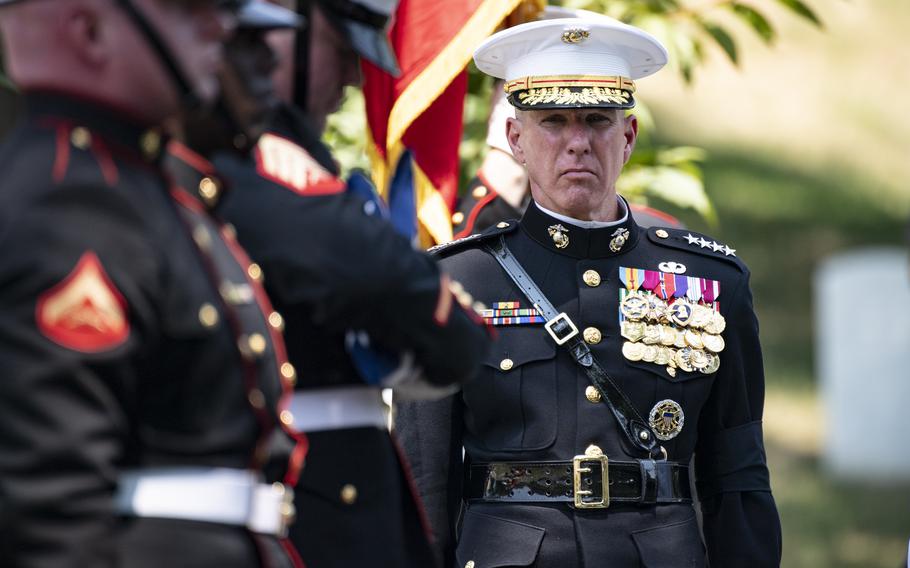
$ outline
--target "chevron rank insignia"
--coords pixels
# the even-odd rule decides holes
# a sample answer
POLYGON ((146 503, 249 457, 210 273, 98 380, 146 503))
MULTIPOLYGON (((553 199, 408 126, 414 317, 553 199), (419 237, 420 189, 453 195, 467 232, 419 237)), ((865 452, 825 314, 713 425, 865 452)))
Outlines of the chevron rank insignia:
POLYGON ((261 176, 304 196, 315 196, 342 193, 345 189, 344 182, 325 169, 300 146, 290 140, 272 133, 266 133, 260 139, 254 151, 257 170, 261 176))
POLYGON ((126 313, 126 301, 105 272, 97 255, 90 251, 83 254, 76 266, 63 280, 40 296, 36 308, 36 320, 39 331, 50 340, 66 348, 83 353, 96 353, 110 350, 124 343, 129 336, 130 328, 126 313))

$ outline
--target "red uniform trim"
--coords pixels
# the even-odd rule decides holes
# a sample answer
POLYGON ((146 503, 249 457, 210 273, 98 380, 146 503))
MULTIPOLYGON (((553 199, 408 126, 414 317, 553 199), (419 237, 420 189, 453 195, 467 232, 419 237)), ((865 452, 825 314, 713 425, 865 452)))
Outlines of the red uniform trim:
POLYGON ((480 170, 475 174, 481 182, 487 189, 489 193, 479 200, 472 209, 467 218, 464 229, 454 236, 452 240, 468 236, 473 233, 473 228, 477 218, 482 210, 499 195, 491 186, 480 170))
MULTIPOLYGON (((345 191, 346 187, 345 183, 329 172, 323 169, 329 178, 304 187, 298 187, 289 183, 280 177, 272 174, 265 169, 265 164, 260 147, 257 145, 253 151, 257 172, 261 177, 288 189, 301 196, 317 196, 337 194, 345 191)), ((282 139, 298 148, 308 156, 314 163, 318 165, 314 158, 300 145, 286 137, 270 132, 267 134, 273 137, 282 139)))
POLYGON ((117 167, 106 144, 102 140, 97 137, 93 136, 91 146, 92 153, 96 157, 103 176, 106 182, 109 186, 113 186, 117 184, 119 180, 119 172, 117 167))
POLYGON ((434 313, 434 322, 440 327, 445 325, 449 320, 450 315, 453 302, 453 295, 449 288, 450 280, 449 276, 444 273, 440 275, 439 295, 434 313))
POLYGON ((198 171, 208 175, 215 175, 215 169, 213 164, 203 157, 189 148, 179 141, 171 140, 167 151, 175 157, 183 161, 198 171))
POLYGON ((67 171, 70 154, 69 140, 71 127, 66 123, 56 125, 56 150, 54 163, 52 171, 53 180, 57 183, 62 182, 67 171))
POLYGON ((636 204, 630 204, 633 214, 637 211, 656 217, 666 222, 669 227, 679 228, 682 224, 678 219, 671 215, 662 211, 644 205, 636 204))

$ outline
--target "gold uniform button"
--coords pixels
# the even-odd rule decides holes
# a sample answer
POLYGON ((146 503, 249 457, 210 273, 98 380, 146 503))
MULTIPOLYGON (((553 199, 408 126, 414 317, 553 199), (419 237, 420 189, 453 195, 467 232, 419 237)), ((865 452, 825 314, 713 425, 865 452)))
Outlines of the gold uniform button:
POLYGON ((213 205, 217 200, 220 193, 220 188, 217 182, 212 177, 204 177, 199 183, 199 193, 206 204, 213 205))
POLYGON ((669 233, 667 231, 662 229, 658 229, 655 233, 657 237, 662 238, 660 239, 665 239, 669 237, 669 233))
POLYGON ((504 358, 500 363, 500 369, 504 371, 508 371, 513 368, 514 364, 514 363, 511 359, 507 358, 504 358))
POLYGON ((497 224, 497 228, 503 229, 506 228, 507 228, 511 225, 507 222, 501 222, 497 224))
POLYGON ((594 403, 598 403, 602 401, 602 396, 600 392, 597 388, 590 384, 585 390, 585 395, 588 401, 594 403))
POLYGON ((90 147, 92 139, 91 134, 85 127, 76 127, 71 131, 70 138, 71 144, 78 149, 85 150, 90 147))
POLYGON ((486 187, 482 185, 475 187, 472 192, 472 196, 476 199, 482 198, 487 195, 488 191, 486 187))
POLYGON ((294 417, 292 413, 288 410, 284 410, 279 414, 279 418, 282 423, 287 426, 292 426, 294 421, 294 417))
POLYGON ((247 272, 249 277, 253 280, 257 282, 261 282, 263 278, 263 273, 261 267, 256 263, 251 263, 247 268, 247 272))
POLYGON ((475 568, 475 563, 473 560, 469 560, 468 563, 467 561, 464 568, 475 568))
POLYGON ((192 236, 194 241, 201 250, 207 251, 211 248, 212 238, 208 230, 205 226, 200 224, 193 229, 192 236))
POLYGON ((253 333, 255 334, 250 335, 248 340, 248 344, 250 351, 256 355, 262 355, 265 351, 267 347, 267 342, 264 336, 258 333, 253 333))
POLYGON ((462 212, 457 212, 452 215, 451 219, 453 224, 457 225, 461 224, 464 220, 465 216, 462 212))
POLYGON ((589 344, 598 344, 602 339, 602 334, 599 329, 593 327, 589 327, 583 330, 583 334, 584 340, 589 344))
POLYGON ((342 488, 340 492, 340 498, 343 503, 347 505, 352 505, 356 502, 358 495, 358 491, 356 487, 352 484, 345 484, 342 488))
POLYGON ((152 158, 158 155, 161 149, 161 135, 157 132, 153 130, 149 130, 143 134, 140 140, 140 146, 142 150, 147 158, 152 158))
POLYGON ((220 318, 217 309, 210 303, 205 303, 200 307, 198 315, 200 323, 207 328, 211 328, 217 325, 220 318))
POLYGON ((588 270, 583 273, 583 282, 590 287, 597 287, 601 282, 601 276, 597 271, 593 270, 588 270))
POLYGON ((274 311, 268 315, 268 321, 272 328, 278 331, 283 331, 284 327, 284 321, 282 315, 276 311, 274 311))
POLYGON ((251 406, 256 409, 263 409, 265 406, 265 397, 262 391, 258 389, 254 389, 248 392, 248 400, 251 406))
POLYGON ((296 370, 292 364, 288 362, 283 362, 280 367, 280 373, 282 377, 286 381, 287 385, 293 387, 297 381, 297 377, 296 370))

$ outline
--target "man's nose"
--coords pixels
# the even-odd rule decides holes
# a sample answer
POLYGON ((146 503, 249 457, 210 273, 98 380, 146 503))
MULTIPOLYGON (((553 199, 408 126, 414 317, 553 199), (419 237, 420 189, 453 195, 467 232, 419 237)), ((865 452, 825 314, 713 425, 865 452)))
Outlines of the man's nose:
POLYGON ((567 138, 568 136, 567 150, 570 154, 579 155, 589 154, 591 150, 590 138, 590 134, 589 130, 585 124, 574 121, 567 127, 567 138))

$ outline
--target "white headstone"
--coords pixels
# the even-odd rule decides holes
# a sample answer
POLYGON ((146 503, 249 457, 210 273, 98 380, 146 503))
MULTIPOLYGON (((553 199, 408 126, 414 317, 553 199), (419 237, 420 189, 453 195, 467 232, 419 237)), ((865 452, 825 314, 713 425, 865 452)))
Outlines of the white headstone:
POLYGON ((910 480, 910 264, 907 250, 899 248, 876 248, 849 252, 832 257, 822 263, 815 275, 815 308, 816 368, 820 381, 825 423, 824 464, 831 473, 839 477, 853 479, 910 480))

